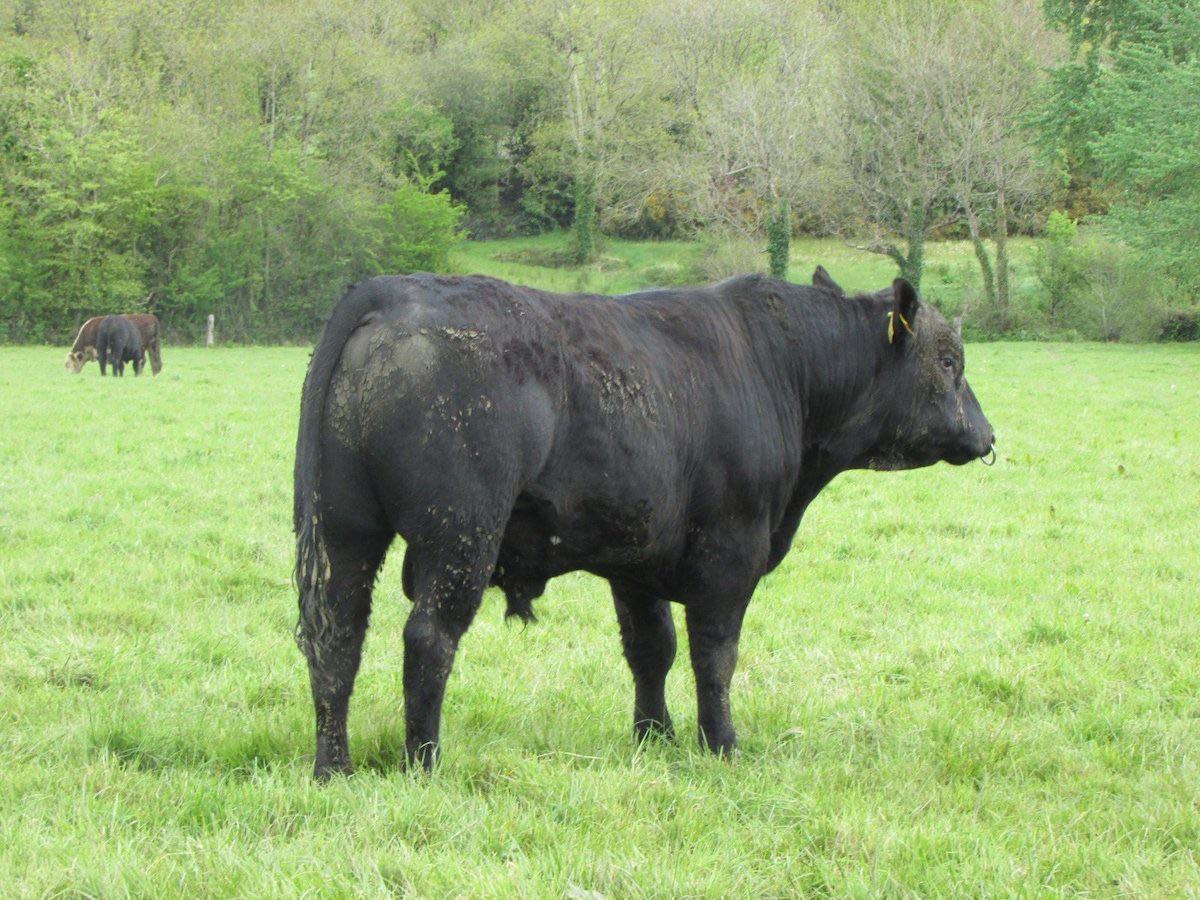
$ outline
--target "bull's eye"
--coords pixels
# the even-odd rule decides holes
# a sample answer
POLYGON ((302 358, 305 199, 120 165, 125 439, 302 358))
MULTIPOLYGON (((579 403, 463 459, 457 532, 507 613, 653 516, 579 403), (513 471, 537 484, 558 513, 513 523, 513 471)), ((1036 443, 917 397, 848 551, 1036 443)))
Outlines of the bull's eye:
POLYGON ((953 374, 957 368, 955 362, 952 358, 946 357, 941 357, 940 362, 943 369, 948 373, 953 374))

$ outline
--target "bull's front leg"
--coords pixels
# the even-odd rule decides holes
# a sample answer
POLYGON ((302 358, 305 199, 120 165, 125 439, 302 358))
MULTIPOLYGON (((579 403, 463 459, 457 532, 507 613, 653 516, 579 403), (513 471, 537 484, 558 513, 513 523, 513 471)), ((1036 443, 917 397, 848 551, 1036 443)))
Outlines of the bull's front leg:
POLYGON ((676 638, 673 620, 668 602, 624 582, 612 581, 612 590, 625 658, 633 674, 635 690, 634 717, 634 735, 640 741, 654 734, 669 738, 675 735, 665 696, 665 681, 676 655, 676 638))
POLYGON ((737 747, 737 739, 731 716, 729 690, 737 659, 741 625, 749 598, 747 594, 737 597, 715 598, 709 603, 689 603, 686 612, 691 661, 695 675, 697 694, 699 740, 701 747, 719 755, 731 754, 737 747))

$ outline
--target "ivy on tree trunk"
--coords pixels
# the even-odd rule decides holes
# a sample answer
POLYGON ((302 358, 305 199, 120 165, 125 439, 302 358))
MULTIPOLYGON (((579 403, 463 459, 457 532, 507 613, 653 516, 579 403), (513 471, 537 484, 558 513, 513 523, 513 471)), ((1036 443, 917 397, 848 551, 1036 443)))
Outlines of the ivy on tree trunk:
POLYGON ((775 278, 786 279, 789 265, 791 221, 789 201, 785 198, 780 198, 776 209, 768 222, 767 229, 768 244, 767 249, 769 258, 770 274, 775 278))
POLYGON ((594 183, 590 175, 582 174, 575 179, 575 204, 574 217, 575 261, 581 265, 591 262, 595 256, 595 240, 596 214, 594 194, 594 183))

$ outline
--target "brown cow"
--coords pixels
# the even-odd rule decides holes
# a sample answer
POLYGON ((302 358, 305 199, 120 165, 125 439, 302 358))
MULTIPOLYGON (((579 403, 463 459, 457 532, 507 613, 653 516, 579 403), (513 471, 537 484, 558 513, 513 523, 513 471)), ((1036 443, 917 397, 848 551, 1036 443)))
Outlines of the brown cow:
MULTIPOLYGON (((64 363, 67 373, 79 374, 87 362, 98 358, 96 347, 99 326, 104 316, 95 316, 88 319, 81 327, 64 363)), ((150 359, 153 374, 157 375, 162 368, 160 337, 161 331, 159 320, 153 314, 124 314, 123 318, 129 320, 139 331, 146 352, 150 359)))

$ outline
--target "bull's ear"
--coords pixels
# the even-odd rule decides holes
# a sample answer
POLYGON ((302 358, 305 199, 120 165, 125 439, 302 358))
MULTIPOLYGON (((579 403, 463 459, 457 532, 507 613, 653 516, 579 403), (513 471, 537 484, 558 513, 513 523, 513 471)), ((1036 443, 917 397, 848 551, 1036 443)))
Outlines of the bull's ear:
POLYGON ((913 334, 920 301, 915 290, 909 282, 901 277, 893 281, 893 309, 889 313, 888 334, 890 343, 902 344, 907 337, 913 334))
POLYGON ((833 292, 840 295, 844 295, 844 291, 842 287, 833 280, 826 269, 822 266, 818 265, 812 275, 812 283, 814 287, 822 288, 833 292))

